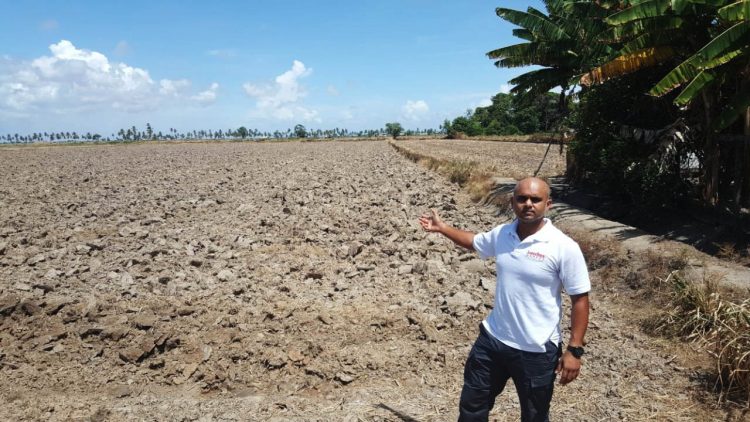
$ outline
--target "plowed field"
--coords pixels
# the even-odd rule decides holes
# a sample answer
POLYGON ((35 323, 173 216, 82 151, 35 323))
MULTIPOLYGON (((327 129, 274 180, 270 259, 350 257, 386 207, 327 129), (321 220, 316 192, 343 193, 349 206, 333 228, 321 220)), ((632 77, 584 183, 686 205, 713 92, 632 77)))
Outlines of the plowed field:
MULTIPOLYGON (((494 267, 438 237, 421 232, 416 217, 433 206, 446 221, 468 230, 488 230, 499 223, 492 210, 472 204, 455 186, 402 157, 385 142, 325 142, 317 143, 200 143, 0 149, 0 354, 0 420, 455 420, 464 362, 480 322, 493 304, 494 267)), ((639 333, 636 320, 616 304, 616 294, 596 290, 600 280, 594 272, 593 310, 582 377, 570 386, 556 388, 552 420, 689 420, 724 417, 695 401, 695 378, 649 337, 639 333)), ((498 400, 492 416, 500 421, 520 418, 511 384, 498 400)), ((532 144, 525 168, 535 168, 547 145, 532 144)), ((514 150, 528 145, 506 144, 514 150)))

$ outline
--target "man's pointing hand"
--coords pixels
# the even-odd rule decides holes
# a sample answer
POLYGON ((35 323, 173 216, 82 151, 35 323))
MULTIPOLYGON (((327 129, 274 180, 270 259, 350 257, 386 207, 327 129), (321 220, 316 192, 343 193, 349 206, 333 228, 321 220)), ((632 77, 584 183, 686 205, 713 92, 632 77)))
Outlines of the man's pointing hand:
POLYGON ((436 209, 431 209, 430 214, 424 214, 419 218, 419 222, 423 229, 428 232, 440 232, 444 225, 445 225, 438 215, 436 209))

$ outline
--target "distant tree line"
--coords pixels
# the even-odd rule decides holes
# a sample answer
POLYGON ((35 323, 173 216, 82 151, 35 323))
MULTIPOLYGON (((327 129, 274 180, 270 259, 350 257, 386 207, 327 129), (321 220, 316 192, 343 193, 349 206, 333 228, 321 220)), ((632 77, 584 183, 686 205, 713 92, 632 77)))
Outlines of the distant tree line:
MULTIPOLYGON (((285 130, 263 131, 242 126, 235 129, 230 128, 226 129, 181 131, 171 127, 166 131, 155 131, 148 122, 145 129, 140 129, 135 126, 106 135, 88 132, 84 133, 73 132, 37 132, 29 134, 10 134, 0 135, 0 143, 26 144, 39 142, 58 143, 97 142, 124 142, 147 141, 192 140, 247 140, 306 138, 328 139, 341 138, 361 138, 384 137, 392 134, 386 128, 352 131, 345 128, 321 129, 308 129, 300 124, 285 130)), ((418 135, 429 136, 439 135, 440 131, 432 128, 426 129, 417 128, 405 130, 399 133, 408 136, 418 135)))

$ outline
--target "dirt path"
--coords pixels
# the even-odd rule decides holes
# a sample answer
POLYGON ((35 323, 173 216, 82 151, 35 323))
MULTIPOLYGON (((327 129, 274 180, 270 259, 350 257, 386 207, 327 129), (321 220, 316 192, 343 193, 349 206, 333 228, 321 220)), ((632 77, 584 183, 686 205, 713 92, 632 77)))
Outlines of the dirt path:
MULTIPOLYGON (((435 206, 448 222, 470 230, 488 229, 499 222, 492 210, 474 205, 455 186, 401 157, 386 142, 326 143, 136 145, 2 151, 0 165, 8 175, 0 181, 0 399, 1 420, 455 420, 464 361, 481 320, 492 306, 492 263, 480 261, 438 237, 422 233, 415 218, 435 206)), ((618 299, 620 292, 607 286, 594 272, 593 314, 584 372, 574 385, 558 388, 553 403, 553 420, 718 420, 727 416, 696 400, 698 380, 661 343, 639 332, 638 320, 618 299)), ((518 420, 512 385, 492 413, 495 420, 518 420)))

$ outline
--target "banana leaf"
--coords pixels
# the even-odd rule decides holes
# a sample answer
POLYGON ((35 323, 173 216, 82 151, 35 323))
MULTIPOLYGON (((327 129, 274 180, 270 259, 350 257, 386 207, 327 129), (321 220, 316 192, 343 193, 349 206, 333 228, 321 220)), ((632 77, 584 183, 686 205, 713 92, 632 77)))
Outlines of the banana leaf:
POLYGON ((689 0, 672 0, 671 3, 671 7, 674 12, 678 14, 681 14, 688 5, 690 3, 689 0))
MULTIPOLYGON (((692 56, 683 62, 665 76, 649 91, 649 95, 661 96, 696 77, 700 70, 712 64, 712 60, 717 58, 720 61, 733 53, 725 51, 734 47, 738 40, 744 40, 750 32, 750 22, 743 22, 735 25, 716 37, 707 44, 692 56)), ((729 57, 730 60, 735 57, 729 57)))
POLYGON ((696 77, 700 71, 697 67, 699 61, 696 56, 693 56, 680 64, 661 79, 648 93, 648 95, 656 96, 660 96, 664 95, 696 77))
POLYGON ((730 3, 730 1, 726 0, 688 0, 689 3, 705 5, 715 7, 722 7, 730 3))
POLYGON ((750 21, 743 21, 732 26, 719 35, 714 38, 696 53, 695 55, 700 57, 702 62, 708 61, 724 53, 729 49, 735 47, 737 42, 746 43, 748 40, 748 34, 750 34, 750 21))
POLYGON ((561 58, 549 58, 534 60, 529 60, 529 58, 521 57, 505 57, 494 62, 495 66, 501 68, 511 68, 533 66, 556 67, 568 67, 573 65, 573 61, 565 57, 561 58))
POLYGON ((624 43, 620 49, 620 54, 629 54, 643 49, 660 45, 668 45, 680 34, 675 30, 670 30, 657 33, 645 33, 630 41, 624 43))
POLYGON ((683 90, 680 94, 674 101, 675 105, 683 106, 690 102, 703 89, 711 84, 715 81, 715 76, 708 71, 701 71, 683 90))
POLYGON ((567 81, 568 70, 564 70, 548 68, 543 69, 539 69, 525 73, 509 81, 510 84, 515 85, 510 91, 515 94, 521 94, 547 92, 553 88, 564 85, 567 81))
POLYGON ((516 25, 528 30, 533 34, 544 39, 554 41, 571 38, 559 27, 547 19, 524 12, 502 8, 497 8, 496 12, 498 16, 516 25))
POLYGON ((671 0, 648 0, 616 13, 605 19, 606 22, 612 25, 619 25, 636 20, 661 16, 669 9, 671 0))
POLYGON ((578 40, 586 39, 590 39, 593 37, 588 34, 600 34, 610 28, 604 21, 597 18, 592 19, 578 18, 573 19, 568 19, 560 20, 557 24, 566 34, 570 34, 578 40))
POLYGON ((486 53, 489 59, 499 59, 512 58, 524 60, 529 64, 533 64, 546 65, 543 63, 553 63, 562 60, 570 55, 569 50, 572 46, 567 43, 556 43, 533 42, 529 43, 522 43, 504 47, 486 53))
POLYGON ((649 18, 625 23, 611 28, 603 33, 602 40, 606 42, 619 42, 643 35, 645 33, 661 32, 661 31, 681 28, 684 22, 682 18, 667 16, 658 16, 660 17, 649 18))
POLYGON ((564 12, 571 15, 585 17, 603 18, 607 16, 608 11, 598 4, 590 1, 570 1, 564 3, 564 12))
POLYGON ((540 17, 544 19, 550 20, 550 19, 547 14, 532 7, 528 7, 527 9, 527 13, 540 17))
POLYGON ((523 28, 517 28, 512 30, 512 32, 515 37, 523 39, 529 41, 534 41, 534 37, 532 33, 528 30, 523 28))
POLYGON ((717 13, 724 21, 732 22, 746 20, 750 20, 750 0, 744 0, 726 6, 719 9, 717 13))
POLYGON ((699 65, 698 68, 704 70, 712 69, 725 64, 729 62, 735 58, 739 56, 747 56, 749 49, 745 47, 730 52, 706 62, 699 65))
POLYGON ((621 5, 621 1, 619 0, 602 0, 598 2, 602 7, 608 10, 612 9, 616 9, 620 7, 621 5))
POLYGON ((675 52, 671 46, 659 46, 645 49, 628 54, 620 56, 598 67, 583 75, 580 80, 580 85, 589 86, 595 84, 599 84, 607 80, 622 76, 642 69, 660 64, 669 59, 675 56, 675 52))
POLYGON ((699 93, 705 88, 713 84, 716 79, 716 73, 709 70, 720 66, 729 62, 736 57, 737 57, 748 51, 747 49, 739 49, 715 59, 703 66, 704 70, 698 73, 694 79, 688 84, 674 101, 674 103, 681 106, 685 105, 693 99, 699 93))
POLYGON ((566 0, 544 0, 545 7, 550 15, 558 15, 562 14, 565 10, 564 9, 566 0))

